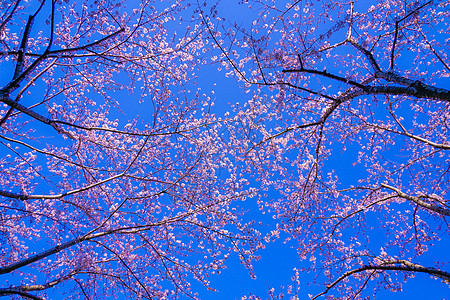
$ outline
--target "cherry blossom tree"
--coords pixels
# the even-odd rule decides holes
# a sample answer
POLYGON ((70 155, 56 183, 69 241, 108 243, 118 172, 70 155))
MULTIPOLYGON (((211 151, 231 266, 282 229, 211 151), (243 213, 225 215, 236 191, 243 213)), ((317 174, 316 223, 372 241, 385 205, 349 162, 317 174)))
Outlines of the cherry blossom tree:
MULTIPOLYGON (((211 12, 203 10, 203 21, 216 47, 211 60, 240 82, 252 98, 234 107, 235 121, 228 123, 229 147, 241 161, 240 168, 253 180, 259 182, 262 191, 277 191, 278 196, 262 197, 259 203, 262 210, 275 214, 279 222, 274 236, 284 233, 298 244, 299 258, 312 263, 300 272, 315 273, 315 284, 322 286, 322 292, 310 297, 353 298, 372 296, 380 289, 399 291, 407 279, 421 273, 443 281, 444 286, 450 284, 450 271, 446 251, 431 264, 421 264, 421 257, 431 247, 439 247, 441 239, 449 239, 449 148, 450 62, 448 56, 450 52, 450 3, 446 1, 289 1, 244 1, 251 11, 260 13, 249 25, 222 18, 220 7, 211 12)), ((290 293, 296 299, 297 291, 290 293)))
POLYGON ((0 123, 0 272, 1 280, 0 295, 42 300, 53 293, 67 299, 99 299, 103 298, 164 299, 185 295, 196 297, 190 286, 196 280, 208 287, 208 276, 221 270, 227 257, 235 252, 250 271, 255 249, 263 247, 260 236, 251 223, 242 221, 236 203, 254 195, 252 188, 241 188, 245 181, 226 155, 218 138, 220 123, 208 110, 214 104, 209 96, 200 92, 194 84, 196 67, 203 63, 204 33, 199 25, 202 20, 187 1, 104 1, 17 0, 1 1, 0 35, 2 76, 0 123), (229 178, 217 178, 216 173, 220 168, 229 178))
MULTIPOLYGON (((398 291, 406 280, 421 272, 450 284, 448 257, 436 257, 436 263, 422 262, 423 254, 449 237, 449 140, 448 124, 450 93, 448 89, 450 38, 450 3, 446 1, 297 1, 247 0, 238 7, 255 18, 235 22, 217 5, 207 1, 16 0, 0 2, 1 85, 0 94, 0 275, 2 279, 0 295, 42 300, 55 294, 68 299, 134 298, 155 299, 197 297, 192 282, 197 281, 209 288, 209 275, 220 273, 230 255, 236 254, 252 275, 252 262, 266 242, 295 241, 299 257, 310 265, 306 268, 294 267, 294 284, 285 291, 295 299, 307 287, 299 284, 304 273, 313 274, 321 292, 310 297, 344 298, 373 296, 380 289, 398 291), (219 76, 235 77, 249 97, 233 104, 222 117, 212 114, 215 95, 196 86, 196 75, 211 64, 218 64, 219 76), (253 216, 245 215, 240 203, 247 199, 276 220, 273 228, 261 230, 253 216)), ((270 298, 284 297, 270 289, 270 298)))

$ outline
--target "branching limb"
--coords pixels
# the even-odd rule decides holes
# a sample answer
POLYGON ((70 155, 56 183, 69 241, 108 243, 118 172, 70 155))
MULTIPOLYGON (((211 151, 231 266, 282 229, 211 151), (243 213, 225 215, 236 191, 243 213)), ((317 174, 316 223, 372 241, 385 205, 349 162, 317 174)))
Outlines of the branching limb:
POLYGON ((38 261, 52 255, 60 252, 72 246, 82 243, 82 242, 97 239, 104 236, 115 234, 136 234, 140 232, 146 231, 158 226, 167 225, 181 221, 193 215, 195 215, 213 206, 217 205, 217 203, 213 203, 203 206, 201 206, 194 210, 190 210, 184 213, 180 213, 170 218, 164 218, 157 222, 133 226, 116 228, 94 233, 88 233, 71 240, 65 243, 57 245, 45 251, 38 253, 20 261, 0 268, 0 275, 8 273, 38 261))
POLYGON ((35 300, 44 300, 44 299, 33 295, 29 293, 18 290, 14 290, 13 288, 7 288, 5 289, 0 289, 0 297, 5 296, 18 295, 23 297, 23 298, 35 300))
MULTIPOLYGON (((0 25, 0 33, 1 33, 6 25, 11 19, 17 9, 20 2, 20 0, 16 0, 16 1, 13 8, 9 14, 3 21, 0 25)), ((11 6, 13 5, 12 3, 11 6)), ((8 9, 9 11, 9 8, 8 9)))
MULTIPOLYGON (((7 140, 9 142, 19 144, 31 150, 44 155, 53 157, 59 160, 61 160, 75 166, 79 167, 83 169, 91 169, 101 171, 106 171, 111 172, 111 170, 109 170, 102 168, 96 168, 85 165, 81 163, 78 163, 65 157, 63 157, 51 152, 42 150, 32 146, 19 140, 14 139, 4 136, 0 134, 0 138, 3 139, 7 140)), ((0 196, 2 192, 3 191, 0 191, 0 196)), ((9 197, 12 198, 17 198, 15 197, 9 197)))
POLYGON ((115 251, 103 243, 96 241, 95 242, 95 243, 103 247, 115 255, 118 259, 125 267, 131 274, 139 285, 141 286, 149 298, 149 299, 153 299, 150 295, 150 294, 146 287, 137 276, 135 273, 125 261, 121 258, 120 254, 115 251))
POLYGON ((316 126, 322 124, 319 122, 312 122, 314 123, 309 123, 291 127, 289 127, 277 133, 266 138, 255 144, 249 149, 247 150, 246 155, 252 151, 257 147, 269 141, 285 134, 288 132, 295 130, 316 126))
POLYGON ((80 193, 101 185, 124 176, 132 166, 137 159, 140 155, 144 147, 148 141, 149 137, 147 137, 143 144, 140 148, 138 152, 135 156, 131 163, 129 164, 125 170, 118 174, 109 177, 103 180, 98 181, 94 183, 78 189, 71 190, 67 192, 54 195, 20 195, 4 191, 0 191, 0 195, 6 196, 10 195, 10 198, 14 198, 23 200, 34 199, 59 199, 71 195, 80 193))
POLYGON ((423 143, 437 149, 450 150, 450 145, 446 144, 438 143, 432 141, 424 138, 420 136, 412 134, 408 131, 406 129, 395 116, 392 111, 390 113, 398 125, 401 127, 402 131, 400 131, 390 128, 378 125, 379 124, 368 123, 367 121, 360 118, 360 120, 370 127, 389 132, 396 134, 405 136, 423 143))
POLYGON ((41 9, 45 2, 46 1, 42 1, 37 11, 32 15, 28 17, 28 19, 22 38, 20 46, 18 50, 18 56, 15 71, 13 77, 13 81, 22 73, 24 65, 24 54, 25 54, 28 42, 29 34, 32 28, 34 21, 35 16, 36 16, 41 9))
POLYGON ((420 10, 424 7, 432 3, 432 1, 428 1, 410 12, 402 18, 400 20, 396 21, 395 26, 394 40, 392 45, 391 54, 390 66, 390 70, 393 70, 394 66, 394 63, 395 49, 398 37, 399 25, 399 24, 405 20, 410 16, 414 14, 420 10))
POLYGON ((346 39, 333 45, 329 46, 319 49, 319 52, 321 52, 333 49, 343 45, 347 43, 352 37, 352 30, 354 11, 354 1, 351 1, 350 4, 350 14, 349 27, 347 31, 347 35, 346 39))
POLYGON ((29 17, 24 33, 21 44, 18 54, 18 59, 13 79, 0 91, 5 94, 8 95, 17 88, 18 88, 21 82, 47 57, 49 51, 53 41, 54 14, 55 8, 55 0, 52 0, 51 23, 51 30, 49 43, 46 49, 43 54, 39 57, 23 72, 24 62, 24 56, 29 33, 31 29, 35 16, 38 14, 45 2, 43 1, 34 15, 29 17))
POLYGON ((347 41, 351 44, 358 50, 364 54, 369 61, 370 64, 375 73, 375 77, 378 71, 379 73, 381 70, 381 69, 374 58, 372 53, 371 52, 360 45, 352 38, 351 38, 347 41))
POLYGON ((318 75, 332 79, 348 84, 352 85, 359 88, 364 89, 366 88, 366 86, 357 82, 354 81, 341 76, 336 75, 328 72, 326 70, 322 71, 315 70, 311 69, 307 69, 302 67, 299 69, 288 69, 282 70, 283 73, 287 73, 300 72, 318 75))
MULTIPOLYGON (((35 76, 27 83, 25 87, 21 89, 17 96, 15 98, 15 102, 19 101, 23 93, 31 86, 35 83, 35 81, 48 71, 54 65, 57 60, 57 58, 55 58, 50 64, 35 76)), ((10 108, 0 121, 0 126, 2 126, 13 112, 13 107, 10 107, 10 108)))
POLYGON ((59 277, 59 278, 44 284, 40 284, 28 285, 17 286, 6 288, 0 288, 0 297, 4 292, 11 291, 27 292, 36 291, 40 291, 51 288, 60 283, 70 278, 77 273, 77 271, 73 271, 66 275, 59 277))
POLYGON ((16 109, 41 122, 45 124, 49 125, 54 128, 57 132, 61 134, 65 134, 71 138, 73 138, 73 136, 62 128, 58 123, 53 120, 47 118, 36 112, 17 102, 11 99, 7 96, 3 94, 3 95, 0 94, 1 96, 0 101, 10 106, 11 107, 16 109))
MULTIPOLYGON (((23 69, 25 65, 25 54, 28 42, 29 36, 31 30, 36 16, 44 5, 45 1, 42 1, 38 9, 33 15, 29 16, 22 38, 21 44, 18 50, 18 55, 17 62, 13 77, 10 83, 4 88, 2 90, 3 93, 8 94, 14 89, 14 85, 9 86, 11 83, 16 81, 19 76, 23 73, 23 69)), ((54 1, 52 0, 52 29, 50 41, 48 48, 49 51, 53 38, 53 24, 54 16, 53 18, 54 10, 54 1)), ((0 121, 0 127, 11 114, 13 110, 13 107, 10 108, 5 115, 0 121)), ((16 97, 16 103, 20 97, 20 96, 16 97)))
POLYGON ((450 71, 450 67, 449 64, 446 63, 440 54, 437 53, 437 52, 431 44, 427 37, 426 36, 421 29, 419 29, 419 33, 421 34, 432 53, 433 53, 444 66, 448 71, 450 71))
MULTIPOLYGON (((315 250, 320 248, 324 246, 334 237, 336 232, 338 232, 340 226, 343 222, 348 220, 361 213, 363 213, 368 210, 377 205, 380 205, 389 200, 393 198, 393 196, 387 196, 370 203, 346 215, 342 216, 338 215, 332 216, 329 218, 335 218, 340 220, 335 224, 334 224, 330 233, 322 242, 314 247, 310 250, 310 253, 313 253, 315 250)), ((367 199, 376 190, 374 190, 365 198, 367 199)))
POLYGON ((7 266, 0 268, 0 275, 3 274, 9 273, 15 270, 28 265, 37 261, 44 258, 59 252, 63 250, 79 243, 86 240, 85 236, 81 236, 62 244, 55 246, 48 250, 32 255, 28 258, 22 260, 16 263, 11 264, 7 266))
MULTIPOLYGON (((70 137, 72 137, 54 122, 24 107, 13 103, 9 96, 14 90, 18 88, 23 80, 32 72, 47 58, 52 54, 66 53, 81 50, 85 50, 99 44, 125 30, 123 28, 97 41, 80 47, 50 51, 53 42, 54 30, 55 1, 52 0, 50 37, 48 45, 45 51, 24 71, 23 70, 25 59, 25 54, 27 42, 34 18, 41 9, 45 1, 42 1, 41 5, 34 15, 29 17, 18 53, 18 60, 13 78, 5 87, 0 90, 2 96, 0 100, 10 106, 10 108, 4 117, 0 121, 0 127, 10 115, 14 108, 25 113, 40 121, 52 126, 56 130, 60 133, 64 133, 70 137)), ((37 75, 41 76, 55 61, 52 64, 37 75)), ((15 102, 17 102, 20 97, 18 95, 15 102)))
MULTIPOLYGON (((123 32, 126 29, 122 28, 94 42, 80 46, 71 48, 54 50, 49 51, 46 57, 57 57, 55 58, 64 57, 83 57, 100 56, 104 56, 108 52, 117 47, 117 45, 113 45, 112 47, 105 50, 100 53, 93 53, 89 48, 100 45, 103 42, 123 32), (83 50, 87 51, 88 53, 84 55, 78 55, 72 53, 77 52, 83 50)), ((16 55, 19 53, 16 51, 10 51, 8 52, 0 52, 0 55, 8 54, 16 55)), ((43 54, 33 53, 25 53, 26 56, 39 57, 43 54)), ((143 59, 140 56, 139 59, 143 59)), ((138 60, 138 58, 135 59, 138 60)))
MULTIPOLYGON (((126 227, 121 227, 102 231, 95 233, 98 230, 116 213, 125 202, 132 198, 126 198, 100 225, 83 235, 75 238, 65 243, 57 245, 45 251, 38 253, 20 261, 4 267, 0 267, 0 275, 8 273, 38 261, 42 259, 62 251, 68 248, 81 243, 85 241, 94 240, 104 236, 115 234, 136 234, 143 231, 146 231, 158 226, 165 225, 178 222, 204 211, 213 206, 218 204, 214 202, 203 206, 199 206, 195 209, 190 209, 184 213, 180 213, 172 217, 164 218, 158 222, 139 225, 126 227)), ((172 184, 175 185, 189 174, 198 163, 202 155, 200 155, 194 163, 184 174, 172 184)), ((128 166, 124 173, 133 165, 143 148, 146 142, 145 141, 139 152, 133 160, 128 166)), ((151 197, 161 194, 171 187, 168 187, 164 190, 146 197, 151 197)), ((15 194, 7 192, 2 192, 4 193, 15 194)))
POLYGON ((329 73, 326 71, 321 71, 304 68, 300 59, 301 69, 286 69, 282 71, 284 73, 299 72, 317 75, 335 80, 352 85, 355 90, 344 93, 339 99, 342 102, 364 95, 399 95, 410 96, 418 98, 438 100, 450 102, 450 90, 434 87, 417 80, 412 80, 392 72, 385 72, 381 70, 372 53, 360 45, 351 37, 348 41, 358 50, 364 54, 369 61, 374 71, 374 79, 383 79, 389 82, 400 84, 402 86, 392 86, 370 85, 354 81, 338 75, 329 73))
POLYGON ((335 109, 341 105, 344 100, 345 99, 341 98, 336 99, 332 98, 333 102, 326 110, 320 118, 315 122, 308 123, 295 126, 289 127, 281 131, 262 140, 256 144, 254 144, 248 151, 247 149, 246 155, 257 147, 271 140, 287 133, 294 130, 302 129, 316 126, 323 125, 327 119, 332 113, 335 109))
POLYGON ((450 285, 450 273, 448 272, 437 269, 430 267, 426 267, 416 264, 410 262, 405 260, 398 260, 386 262, 380 265, 366 265, 356 269, 346 272, 328 286, 325 291, 315 296, 311 300, 316 299, 326 294, 333 288, 338 284, 347 278, 355 274, 370 270, 381 271, 400 271, 413 272, 424 273, 428 274, 432 276, 441 278, 450 285))
POLYGON ((427 195, 419 196, 412 196, 407 194, 396 188, 381 182, 381 186, 396 192, 399 197, 412 201, 418 205, 422 207, 435 212, 441 215, 446 216, 450 216, 450 209, 449 209, 431 204, 424 201, 421 199, 429 199, 436 200, 436 199, 427 195))
MULTIPOLYGON (((204 15, 203 11, 201 9, 200 13, 201 19, 202 17, 203 22, 206 26, 209 34, 214 41, 214 42, 219 48, 227 60, 232 66, 244 81, 251 84, 256 84, 253 82, 249 81, 245 75, 231 58, 222 46, 220 42, 217 39, 210 25, 208 20, 204 15)), ((198 3, 198 7, 200 8, 200 6, 198 3)))
POLYGON ((327 99, 332 101, 336 101, 337 99, 333 97, 327 95, 320 92, 315 91, 311 89, 302 87, 288 82, 280 81, 276 83, 270 83, 264 84, 268 86, 282 85, 286 86, 299 90, 327 99))
POLYGON ((381 70, 374 58, 372 53, 360 45, 355 40, 351 39, 348 41, 357 49, 364 54, 369 61, 374 71, 374 78, 383 79, 389 82, 397 83, 405 87, 391 86, 366 86, 366 90, 368 94, 381 94, 404 95, 420 98, 426 98, 435 100, 450 101, 450 90, 449 90, 428 85, 418 80, 409 79, 391 71, 385 72, 381 70))

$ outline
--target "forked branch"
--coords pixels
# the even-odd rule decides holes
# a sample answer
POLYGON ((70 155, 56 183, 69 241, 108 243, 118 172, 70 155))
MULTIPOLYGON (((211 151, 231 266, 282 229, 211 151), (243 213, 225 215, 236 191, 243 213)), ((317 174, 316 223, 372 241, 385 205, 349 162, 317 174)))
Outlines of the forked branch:
POLYGON ((396 21, 395 26, 394 40, 392 45, 391 54, 390 66, 390 70, 393 70, 394 66, 395 47, 396 47, 398 36, 399 28, 399 24, 405 20, 412 15, 416 13, 424 7, 432 3, 432 1, 429 1, 419 6, 400 19, 396 21))
POLYGON ((5 289, 0 289, 0 297, 3 296, 7 296, 18 295, 26 299, 39 300, 43 300, 43 298, 38 297, 26 292, 12 288, 7 288, 5 289))
POLYGON ((446 216, 450 216, 450 209, 449 209, 442 207, 423 201, 423 199, 428 199, 437 200, 432 197, 426 195, 418 196, 412 196, 407 194, 396 188, 381 182, 381 186, 385 188, 389 189, 397 193, 398 197, 409 200, 422 207, 435 212, 441 215, 446 216))
POLYGON ((394 261, 389 261, 379 265, 366 265, 356 269, 352 270, 346 272, 329 285, 327 286, 326 290, 319 294, 315 296, 310 300, 316 299, 326 294, 333 288, 341 282, 347 278, 355 274, 367 271, 397 271, 410 272, 425 273, 430 275, 434 277, 438 277, 444 280, 448 284, 450 285, 450 273, 448 272, 437 269, 430 267, 426 267, 416 264, 410 262, 405 260, 398 260, 394 261))
MULTIPOLYGON (((285 69, 281 71, 284 73, 304 73, 316 75, 348 84, 353 89, 341 95, 339 99, 342 102, 364 95, 402 95, 425 99, 441 100, 442 101, 450 102, 450 90, 435 87, 424 83, 418 80, 413 80, 402 76, 394 72, 388 71, 389 72, 382 71, 371 52, 360 45, 351 37, 346 41, 350 43, 367 58, 374 72, 372 79, 383 79, 389 82, 398 84, 400 85, 374 85, 356 82, 356 81, 328 72, 325 70, 321 71, 312 69, 308 69, 304 67, 300 57, 300 68, 294 69, 285 69)), ((369 82, 372 80, 365 80, 369 82)))

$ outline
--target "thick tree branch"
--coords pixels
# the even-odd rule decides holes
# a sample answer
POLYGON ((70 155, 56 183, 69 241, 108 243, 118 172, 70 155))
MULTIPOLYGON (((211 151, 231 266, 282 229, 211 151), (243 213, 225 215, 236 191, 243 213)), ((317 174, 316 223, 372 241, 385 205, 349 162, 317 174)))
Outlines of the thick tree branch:
MULTIPOLYGON (((203 206, 199 206, 195 209, 189 209, 186 213, 181 213, 169 218, 164 218, 158 222, 133 226, 116 228, 94 233, 98 230, 114 215, 125 202, 132 198, 126 198, 101 224, 85 234, 65 243, 57 245, 52 248, 42 252, 38 253, 20 261, 0 268, 0 275, 8 273, 33 263, 47 257, 60 252, 65 249, 83 242, 114 234, 135 234, 144 231, 146 231, 157 226, 166 225, 180 221, 198 213, 202 212, 206 213, 207 209, 218 204, 219 203, 214 202, 203 206)), ((201 154, 194 163, 186 172, 168 187, 162 191, 152 194, 147 196, 150 197, 161 194, 180 181, 192 171, 199 161, 202 156, 201 154)), ((146 140, 141 147, 138 153, 123 173, 127 172, 129 168, 133 165, 137 158, 143 150, 146 143, 146 140)))
POLYGON ((43 298, 38 297, 26 292, 24 292, 20 290, 16 290, 13 288, 4 288, 6 289, 1 288, 0 291, 0 297, 3 296, 7 296, 18 295, 22 297, 27 299, 38 300, 43 300, 43 298))
POLYGON ((348 41, 350 43, 357 49, 364 54, 369 61, 370 64, 376 75, 376 73, 382 71, 374 58, 372 53, 357 43, 353 38, 349 38, 348 41))
POLYGON ((410 96, 418 98, 427 99, 437 100, 450 102, 450 90, 443 89, 439 88, 435 88, 424 84, 419 84, 412 87, 386 86, 367 86, 367 90, 366 94, 374 94, 399 95, 410 96))
POLYGON ((403 86, 393 86, 371 85, 357 82, 338 75, 327 72, 326 70, 322 71, 304 68, 300 59, 301 69, 286 69, 281 72, 288 73, 297 72, 313 74, 339 81, 353 86, 355 90, 343 94, 338 100, 342 102, 364 95, 376 95, 380 94, 389 95, 402 95, 425 99, 430 99, 450 102, 450 90, 434 87, 426 84, 418 80, 412 80, 399 75, 394 72, 386 72, 382 71, 374 58, 372 53, 357 43, 352 37, 347 40, 357 49, 364 54, 369 61, 374 71, 374 75, 373 78, 384 80, 402 85, 403 86))
POLYGON ((133 226, 116 228, 94 233, 89 233, 71 240, 65 243, 57 245, 45 251, 38 253, 20 261, 0 268, 0 275, 8 273, 38 261, 42 259, 62 251, 72 246, 82 243, 82 242, 97 239, 104 236, 115 234, 136 234, 140 232, 149 230, 155 227, 163 225, 167 225, 181 221, 186 218, 199 213, 213 206, 217 205, 217 203, 212 203, 207 205, 199 207, 194 210, 189 210, 185 213, 181 213, 169 218, 165 218, 157 222, 133 226))
MULTIPOLYGON (((6 18, 3 21, 0 25, 0 33, 1 33, 6 25, 11 19, 17 9, 20 2, 20 0, 16 0, 15 4, 13 8, 6 18)), ((11 2, 11 6, 13 5, 11 2)), ((9 11, 9 8, 8 9, 9 11)))
POLYGON ((288 69, 282 70, 283 73, 287 73, 300 72, 318 75, 336 80, 344 83, 349 84, 362 89, 366 89, 364 85, 354 81, 341 76, 336 75, 328 72, 326 70, 322 71, 315 70, 311 69, 307 69, 302 67, 299 69, 288 69))
POLYGON ((0 268, 0 275, 3 274, 9 273, 15 270, 35 262, 39 260, 59 252, 63 250, 79 243, 87 239, 84 235, 79 237, 65 243, 55 246, 52 248, 48 250, 32 255, 28 258, 22 260, 16 263, 11 264, 7 266, 3 267, 0 268))
POLYGON ((27 200, 28 198, 28 196, 24 194, 20 194, 9 192, 8 191, 0 190, 0 196, 1 196, 14 199, 27 200))
POLYGON ((427 195, 418 197, 409 195, 396 188, 381 182, 381 186, 396 192, 399 197, 409 200, 413 201, 413 202, 422 207, 428 209, 437 213, 441 215, 448 216, 450 216, 450 209, 445 208, 434 205, 426 202, 421 199, 427 198, 425 199, 431 199, 435 200, 435 199, 427 195))
POLYGON ((432 276, 441 278, 449 284, 450 284, 450 273, 445 271, 429 267, 425 267, 405 260, 398 260, 384 263, 380 265, 366 265, 356 269, 346 272, 328 286, 325 291, 310 299, 313 300, 328 293, 329 291, 346 278, 358 273, 371 270, 380 271, 400 271, 413 272, 424 273, 428 274, 432 276))
POLYGON ((61 134, 65 134, 71 138, 73 138, 69 133, 62 128, 58 123, 53 120, 49 119, 19 103, 11 99, 6 95, 0 92, 0 101, 10 106, 11 107, 16 109, 43 123, 52 126, 57 132, 61 134))
POLYGON ((6 288, 0 288, 0 296, 4 293, 13 292, 11 291, 18 292, 26 292, 24 293, 35 291, 40 291, 51 288, 60 283, 68 279, 77 273, 78 272, 75 271, 71 272, 52 281, 48 282, 44 284, 39 284, 27 285, 17 286, 6 288))
POLYGON ((394 40, 392 46, 390 59, 390 70, 393 70, 394 66, 395 49, 398 37, 399 25, 399 24, 405 20, 410 16, 414 14, 420 10, 424 7, 432 3, 432 1, 429 1, 419 6, 397 21, 395 23, 395 27, 394 40))
POLYGON ((21 81, 36 67, 37 67, 42 60, 43 60, 50 49, 53 39, 54 13, 55 5, 54 0, 52 0, 52 5, 51 18, 52 22, 51 33, 51 37, 48 45, 43 55, 42 55, 23 72, 23 68, 25 63, 24 58, 26 57, 24 56, 26 49, 30 32, 34 22, 34 19, 40 11, 45 3, 43 0, 35 13, 31 16, 29 16, 24 32, 21 43, 20 47, 19 47, 17 63, 12 81, 7 84, 1 91, 8 95, 15 89, 19 86, 21 81))

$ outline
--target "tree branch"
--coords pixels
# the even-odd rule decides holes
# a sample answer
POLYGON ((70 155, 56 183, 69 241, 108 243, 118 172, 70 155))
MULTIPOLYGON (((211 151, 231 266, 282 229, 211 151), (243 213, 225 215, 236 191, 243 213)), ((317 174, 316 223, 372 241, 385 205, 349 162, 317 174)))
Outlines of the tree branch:
POLYGON ((184 220, 185 219, 200 212, 206 212, 207 209, 218 204, 217 202, 211 202, 213 203, 198 207, 194 210, 190 209, 184 213, 180 213, 170 218, 164 218, 158 222, 140 225, 110 229, 101 232, 93 233, 98 227, 94 230, 92 230, 85 234, 65 243, 57 245, 52 248, 37 254, 31 256, 18 262, 0 268, 0 275, 8 273, 33 263, 51 255, 55 254, 65 249, 82 242, 91 240, 113 234, 134 234, 145 231, 157 226, 166 225, 184 220))
MULTIPOLYGON (((31 72, 30 67, 34 65, 33 69, 38 65, 33 63, 26 71, 23 71, 24 63, 24 56, 26 49, 30 31, 31 31, 36 15, 39 13, 46 1, 42 1, 39 7, 35 13, 31 16, 29 16, 18 52, 18 57, 16 66, 13 78, 11 82, 7 86, 2 89, 2 92, 9 94, 16 88, 17 88, 22 80, 31 72)), ((44 54, 48 52, 50 48, 52 42, 53 34, 53 26, 52 29, 50 42, 44 54)), ((53 16, 54 12, 54 0, 52 0, 52 27, 54 18, 53 16)), ((36 59, 40 61, 44 58, 39 57, 41 58, 36 59)))
POLYGON ((390 68, 388 69, 393 70, 394 66, 394 57, 395 49, 398 37, 399 25, 399 23, 404 21, 406 19, 413 14, 417 12, 424 7, 433 2, 431 1, 429 1, 427 2, 413 10, 409 13, 399 20, 395 22, 395 27, 394 40, 392 46, 391 53, 390 68))
POLYGON ((73 138, 73 136, 62 128, 58 123, 53 120, 47 118, 36 112, 17 102, 11 99, 6 95, 5 94, 1 95, 2 93, 0 90, 0 101, 20 111, 41 122, 48 125, 52 126, 57 132, 61 134, 65 134, 71 138, 73 138))
POLYGON ((357 49, 365 55, 369 61, 370 64, 376 75, 376 73, 381 71, 380 67, 379 66, 373 56, 371 52, 364 48, 356 42, 353 38, 349 38, 348 41, 349 42, 357 49))
POLYGON ((349 84, 356 88, 354 91, 345 93, 338 98, 341 102, 349 100, 362 95, 375 95, 379 94, 390 95, 401 95, 410 96, 418 98, 438 100, 450 102, 450 90, 434 87, 426 84, 418 80, 412 80, 392 72, 386 72, 382 71, 374 58, 372 53, 357 43, 352 37, 347 40, 356 48, 366 56, 370 63, 374 71, 374 77, 372 78, 384 79, 389 82, 394 82, 403 86, 392 86, 370 85, 353 81, 341 76, 322 71, 304 68, 300 59, 301 69, 286 69, 282 71, 283 73, 300 72, 314 74, 349 84))
POLYGON ((6 289, 0 288, 0 296, 18 295, 28 299, 37 300, 42 300, 44 299, 33 295, 29 293, 24 292, 19 290, 15 290, 12 288, 4 288, 6 289))
POLYGON ((404 260, 397 260, 384 263, 381 265, 366 265, 356 269, 346 272, 328 286, 325 291, 310 299, 313 300, 317 298, 326 294, 334 287, 346 278, 358 273, 370 270, 383 271, 402 271, 424 273, 428 274, 432 276, 441 278, 449 284, 450 284, 450 273, 448 272, 429 267, 424 267, 420 265, 411 263, 411 262, 404 260))
POLYGON ((409 200, 413 201, 413 202, 422 207, 428 209, 437 213, 441 215, 448 216, 450 216, 450 209, 445 208, 434 205, 426 202, 421 199, 425 198, 430 199, 435 199, 431 197, 426 195, 418 197, 409 195, 396 188, 381 182, 381 186, 396 192, 399 197, 409 200))
POLYGON ((60 283, 71 277, 77 273, 76 271, 75 271, 70 272, 70 273, 60 277, 59 278, 49 282, 42 284, 27 285, 17 286, 6 288, 0 288, 0 296, 3 292, 8 291, 14 291, 25 292, 36 291, 40 291, 51 288, 60 283))
MULTIPOLYGON (((26 84, 26 86, 21 89, 15 98, 15 102, 19 101, 22 95, 29 87, 33 85, 35 81, 39 78, 45 73, 53 66, 57 59, 56 57, 51 63, 35 76, 26 84)), ((15 108, 11 107, 10 108, 0 121, 0 126, 2 126, 6 121, 12 113, 14 109, 15 108)))
POLYGON ((136 281, 143 289, 147 295, 150 299, 154 299, 150 296, 150 294, 148 290, 144 284, 141 281, 136 274, 126 262, 121 258, 120 254, 116 251, 115 251, 106 245, 97 241, 95 241, 97 244, 103 247, 114 254, 119 260, 126 268, 129 271, 136 281))
POLYGON ((364 89, 367 87, 364 85, 359 83, 341 76, 336 75, 328 72, 326 70, 322 71, 315 70, 311 69, 306 69, 302 67, 299 69, 286 69, 281 71, 284 73, 302 72, 319 75, 339 81, 344 83, 349 84, 362 89, 364 89))
MULTIPOLYGON (((10 20, 17 9, 20 2, 20 0, 17 0, 12 10, 2 23, 0 25, 0 34, 3 30, 3 29, 10 20)), ((8 9, 9 11, 9 8, 8 9)))

